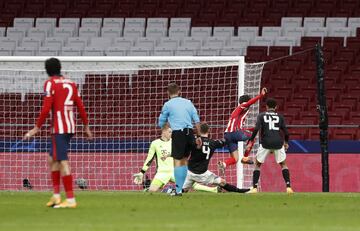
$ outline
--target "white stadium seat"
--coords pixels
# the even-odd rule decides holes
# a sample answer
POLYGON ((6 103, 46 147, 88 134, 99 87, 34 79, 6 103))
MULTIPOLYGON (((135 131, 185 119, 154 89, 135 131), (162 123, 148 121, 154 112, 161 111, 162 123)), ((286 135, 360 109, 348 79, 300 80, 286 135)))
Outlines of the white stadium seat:
POLYGON ((114 38, 121 37, 122 35, 123 28, 122 30, 122 28, 112 27, 103 27, 101 30, 101 37, 112 38, 112 39, 114 38))
POLYGON ((35 22, 34 18, 14 18, 14 27, 17 28, 25 28, 27 30, 33 27, 34 25, 34 20, 35 22))
POLYGON ((170 27, 175 28, 185 28, 190 29, 191 23, 191 18, 171 18, 170 21, 170 27))
POLYGON ((103 21, 103 27, 112 27, 123 28, 124 22, 124 18, 104 18, 103 21))
POLYGON ((147 21, 147 28, 167 28, 168 26, 168 18, 148 18, 147 21))
POLYGON ((259 35, 259 28, 257 27, 238 27, 238 36, 241 37, 247 37, 252 39, 253 38, 259 35))

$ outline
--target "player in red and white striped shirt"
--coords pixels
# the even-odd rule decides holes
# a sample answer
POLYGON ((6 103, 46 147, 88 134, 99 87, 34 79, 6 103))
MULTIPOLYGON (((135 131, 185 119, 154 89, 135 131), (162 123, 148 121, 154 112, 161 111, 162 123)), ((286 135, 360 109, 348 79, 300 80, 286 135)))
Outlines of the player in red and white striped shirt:
MULTIPOLYGON (((263 98, 267 91, 264 87, 261 91, 261 94, 251 99, 249 95, 242 95, 239 99, 239 104, 231 114, 227 127, 225 131, 224 135, 231 157, 227 159, 223 162, 219 162, 218 166, 221 172, 224 172, 225 168, 228 166, 236 164, 239 158, 238 149, 238 141, 244 141, 248 140, 251 136, 253 128, 249 129, 250 128, 246 129, 243 127, 245 123, 246 117, 249 111, 250 106, 255 103, 262 98, 263 98)), ((251 141, 247 146, 250 147, 245 150, 244 156, 241 161, 244 164, 253 164, 253 161, 248 158, 250 152, 255 141, 251 141)))
POLYGON ((84 126, 85 132, 89 139, 92 139, 92 134, 89 128, 87 115, 75 83, 61 75, 61 64, 59 60, 55 58, 50 58, 45 61, 45 68, 50 78, 44 83, 44 96, 42 109, 34 128, 25 134, 25 139, 28 139, 36 134, 44 123, 51 110, 52 118, 52 139, 50 153, 48 161, 51 171, 54 193, 47 205, 48 207, 61 208, 75 208, 77 204, 76 203, 73 191, 72 176, 70 171, 67 153, 70 145, 70 141, 75 131, 74 106, 77 107, 84 126), (68 199, 61 204, 60 191, 60 173, 62 176, 63 183, 67 198, 68 199))

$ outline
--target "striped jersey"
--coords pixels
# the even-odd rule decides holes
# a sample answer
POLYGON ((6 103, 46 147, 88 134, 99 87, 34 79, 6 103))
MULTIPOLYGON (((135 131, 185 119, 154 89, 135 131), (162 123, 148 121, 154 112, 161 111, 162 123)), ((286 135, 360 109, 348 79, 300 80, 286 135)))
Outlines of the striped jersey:
POLYGON ((247 114, 248 114, 250 106, 255 103, 264 96, 260 94, 260 95, 257 96, 253 98, 246 102, 242 103, 235 108, 235 109, 231 114, 229 121, 226 128, 225 132, 234 132, 238 130, 243 130, 243 127, 245 123, 247 114))
POLYGON ((58 134, 62 134, 75 133, 75 125, 74 110, 74 106, 77 106, 79 113, 84 125, 88 125, 88 120, 86 112, 84 106, 77 88, 75 83, 70 80, 65 78, 62 76, 52 76, 45 82, 44 87, 44 96, 42 109, 40 114, 37 120, 37 127, 41 128, 51 110, 52 116, 52 133, 58 134))

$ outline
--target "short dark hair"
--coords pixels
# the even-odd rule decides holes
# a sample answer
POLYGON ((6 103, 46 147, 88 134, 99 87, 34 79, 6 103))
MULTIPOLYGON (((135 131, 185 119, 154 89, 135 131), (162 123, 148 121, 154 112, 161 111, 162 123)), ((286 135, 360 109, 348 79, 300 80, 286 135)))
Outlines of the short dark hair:
POLYGON ((174 95, 179 93, 179 86, 175 83, 170 83, 168 86, 168 92, 170 95, 174 95))
POLYGON ((277 105, 277 104, 276 100, 272 98, 268 98, 266 101, 266 104, 268 108, 270 108, 275 109, 277 105))
POLYGON ((205 134, 208 133, 209 129, 209 125, 206 123, 201 123, 200 126, 200 132, 201 134, 205 134))
POLYGON ((59 59, 55 58, 50 58, 45 61, 45 68, 48 75, 51 76, 60 75, 61 71, 61 64, 59 59))
POLYGON ((252 98, 248 95, 244 95, 240 96, 239 100, 239 104, 246 102, 247 102, 252 98))

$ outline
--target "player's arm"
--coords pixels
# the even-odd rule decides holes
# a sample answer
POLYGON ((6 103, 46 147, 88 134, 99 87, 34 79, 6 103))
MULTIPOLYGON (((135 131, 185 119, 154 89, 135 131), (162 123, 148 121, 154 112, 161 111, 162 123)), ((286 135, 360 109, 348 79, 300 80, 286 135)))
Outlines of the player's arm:
POLYGON ((32 129, 26 133, 24 139, 27 139, 33 136, 39 131, 41 127, 44 123, 49 114, 52 107, 53 101, 53 87, 51 81, 49 81, 49 80, 45 82, 44 87, 44 94, 42 108, 39 116, 38 116, 36 124, 33 129, 32 129))
POLYGON ((259 114, 257 117, 257 121, 255 127, 249 140, 249 141, 253 141, 255 138, 257 134, 260 129, 262 121, 262 116, 263 118, 262 114, 259 114))
POLYGON ((77 107, 81 118, 84 125, 84 130, 86 134, 89 139, 92 139, 93 137, 92 133, 89 127, 89 122, 87 114, 83 102, 76 86, 74 86, 75 93, 74 96, 74 101, 77 107))
POLYGON ((151 165, 152 161, 154 160, 156 151, 155 147, 154 142, 152 142, 149 149, 148 154, 142 168, 141 169, 139 173, 134 174, 134 183, 137 184, 141 184, 143 181, 143 177, 145 173, 151 165))
POLYGON ((243 103, 239 106, 244 108, 249 107, 251 106, 251 105, 255 103, 259 100, 264 97, 267 92, 267 90, 268 89, 264 88, 260 91, 262 92, 257 96, 244 103, 243 103))
POLYGON ((289 133, 286 125, 285 120, 283 116, 281 116, 281 120, 280 129, 283 131, 284 135, 284 146, 285 150, 287 150, 289 146, 288 144, 289 140, 289 133))
POLYGON ((161 129, 164 126, 167 121, 169 114, 169 110, 167 105, 166 102, 163 106, 162 110, 160 114, 158 122, 158 125, 161 129))
POLYGON ((215 140, 211 140, 213 141, 210 143, 212 149, 216 149, 224 147, 226 144, 226 143, 225 139, 219 139, 215 140))
POLYGON ((195 130, 198 136, 199 134, 200 136, 200 120, 197 110, 193 104, 194 103, 190 103, 192 104, 191 116, 192 120, 195 124, 195 130))

